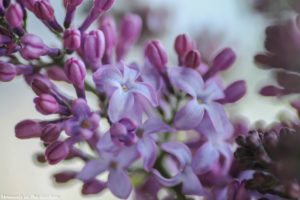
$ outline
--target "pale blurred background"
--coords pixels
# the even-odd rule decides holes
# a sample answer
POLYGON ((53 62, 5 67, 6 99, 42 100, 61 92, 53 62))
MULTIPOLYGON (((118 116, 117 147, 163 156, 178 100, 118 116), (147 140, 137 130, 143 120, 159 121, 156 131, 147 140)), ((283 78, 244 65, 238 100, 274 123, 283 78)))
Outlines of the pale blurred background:
MULTIPOLYGON (((233 0, 189 0, 185 1, 179 0, 138 0, 143 5, 150 5, 152 9, 164 7, 169 10, 170 17, 166 28, 167 32, 160 38, 168 51, 170 56, 169 65, 176 65, 175 53, 173 49, 173 41, 178 34, 187 33, 195 37, 205 30, 209 30, 208 38, 218 41, 216 49, 231 46, 237 54, 237 60, 232 68, 224 74, 227 83, 241 79, 247 80, 248 93, 239 103, 226 107, 231 116, 245 116, 253 123, 259 120, 264 120, 267 124, 277 120, 279 112, 285 110, 285 102, 272 101, 272 98, 266 98, 258 95, 259 86, 266 82, 270 83, 271 75, 268 71, 257 69, 253 61, 253 56, 263 50, 264 29, 271 22, 261 15, 253 12, 247 1, 233 0)), ((0 200, 2 194, 9 195, 27 195, 47 196, 52 195, 51 199, 71 199, 75 200, 86 199, 105 199, 112 200, 116 199, 107 191, 99 195, 83 197, 80 192, 82 186, 78 180, 66 185, 56 185, 50 175, 64 168, 80 169, 81 163, 60 164, 56 166, 38 165, 33 160, 33 154, 42 151, 41 143, 37 140, 19 140, 14 135, 14 127, 17 122, 27 118, 40 118, 44 117, 35 111, 33 102, 34 94, 28 86, 24 83, 22 78, 18 78, 8 83, 0 83, 0 125, 1 129, 0 144, 1 149, 0 154, 1 161, 0 168, 0 200)), ((31 16, 28 29, 32 33, 40 35, 48 45, 58 44, 41 22, 31 16)), ((55 9, 57 19, 62 23, 64 16, 64 10, 60 0, 56 0, 51 2, 55 9)), ((129 7, 131 0, 117 0, 114 10, 118 12, 129 7)), ((143 52, 136 48, 132 54, 137 54, 140 58, 143 52)), ((77 16, 77 25, 84 19, 77 16)), ((288 112, 293 116, 294 112, 290 109, 288 112)), ((132 59, 129 55, 128 60, 132 59)))

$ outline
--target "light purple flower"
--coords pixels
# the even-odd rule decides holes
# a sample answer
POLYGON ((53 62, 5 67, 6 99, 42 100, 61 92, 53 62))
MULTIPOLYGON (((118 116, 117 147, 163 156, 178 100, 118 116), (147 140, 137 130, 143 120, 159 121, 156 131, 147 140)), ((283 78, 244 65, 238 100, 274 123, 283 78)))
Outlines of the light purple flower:
POLYGON ((77 175, 77 178, 83 181, 87 181, 91 180, 96 176, 101 173, 105 171, 109 171, 108 181, 107 182, 107 186, 114 195, 120 198, 124 199, 128 198, 132 190, 132 185, 130 179, 125 170, 138 158, 138 154, 134 145, 130 147, 121 148, 121 150, 116 153, 99 151, 101 159, 89 161, 84 167, 77 175))
MULTIPOLYGON (((115 67, 110 65, 106 65, 97 70, 93 75, 93 79, 97 86, 98 90, 104 90, 110 97, 108 112, 109 117, 112 122, 118 122, 121 118, 128 117, 128 114, 134 112, 139 108, 141 103, 137 97, 138 96, 145 98, 153 105, 151 106, 157 106, 158 103, 156 94, 153 88, 149 84, 142 82, 138 81, 139 74, 138 70, 131 67, 126 66, 122 66, 122 71, 115 67)), ((141 120, 140 112, 138 119, 141 120)))
POLYGON ((89 107, 86 102, 82 99, 77 99, 79 100, 74 101, 72 105, 72 111, 73 117, 66 121, 65 126, 65 130, 68 135, 73 136, 78 136, 82 138, 83 139, 88 139, 92 137, 94 133, 94 131, 98 128, 100 119, 100 117, 98 114, 91 112, 89 107))
POLYGON ((182 185, 182 192, 187 195, 204 195, 205 193, 203 188, 191 164, 192 162, 192 156, 191 152, 187 146, 185 144, 177 142, 170 142, 162 144, 162 149, 167 152, 174 156, 175 156, 178 161, 179 165, 179 172, 174 176, 170 178, 166 178, 161 175, 158 171, 154 169, 153 172, 156 177, 161 184, 165 186, 170 187, 177 185, 181 183, 182 185))
POLYGON ((112 135, 112 140, 119 139, 115 143, 119 144, 120 143, 132 145, 133 143, 136 144, 138 151, 143 159, 143 166, 146 171, 150 171, 152 168, 156 160, 158 152, 157 146, 155 140, 155 134, 160 133, 173 131, 173 129, 163 122, 160 119, 150 118, 141 125, 137 126, 129 119, 123 119, 113 125, 110 131, 111 137, 112 135))
POLYGON ((169 72, 170 79, 173 86, 182 90, 191 95, 192 99, 181 109, 176 113, 175 119, 174 123, 176 128, 186 130, 192 129, 199 125, 206 111, 212 119, 214 126, 220 127, 221 117, 219 113, 223 112, 223 107, 218 103, 214 101, 216 100, 224 98, 224 94, 217 84, 213 82, 207 83, 205 87, 205 85, 202 78, 198 72, 194 70, 189 68, 179 67, 172 67, 169 72))
POLYGON ((196 129, 206 140, 195 153, 193 159, 192 165, 196 174, 200 175, 205 173, 212 169, 212 168, 219 160, 222 155, 224 160, 222 167, 223 174, 227 173, 230 168, 233 157, 232 152, 230 149, 230 144, 226 141, 233 135, 233 128, 226 117, 226 112, 221 113, 223 119, 220 124, 222 124, 218 128, 214 127, 212 121, 213 119, 206 113, 198 127, 196 129))

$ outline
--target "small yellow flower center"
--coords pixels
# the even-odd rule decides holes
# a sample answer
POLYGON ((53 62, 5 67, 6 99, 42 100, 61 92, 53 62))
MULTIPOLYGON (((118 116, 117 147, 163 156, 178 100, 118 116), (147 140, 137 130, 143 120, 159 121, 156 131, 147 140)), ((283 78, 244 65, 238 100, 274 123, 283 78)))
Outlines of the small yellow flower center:
POLYGON ((139 129, 136 133, 136 135, 140 138, 142 138, 144 133, 145 132, 141 129, 139 129))
POLYGON ((117 163, 114 161, 113 160, 110 164, 110 168, 115 169, 117 168, 117 163))
POLYGON ((202 104, 204 102, 200 99, 197 99, 198 104, 202 104))
POLYGON ((126 85, 122 85, 122 88, 124 92, 127 92, 128 88, 127 89, 126 85))
POLYGON ((91 126, 90 122, 86 120, 84 120, 81 125, 82 128, 90 128, 91 126))

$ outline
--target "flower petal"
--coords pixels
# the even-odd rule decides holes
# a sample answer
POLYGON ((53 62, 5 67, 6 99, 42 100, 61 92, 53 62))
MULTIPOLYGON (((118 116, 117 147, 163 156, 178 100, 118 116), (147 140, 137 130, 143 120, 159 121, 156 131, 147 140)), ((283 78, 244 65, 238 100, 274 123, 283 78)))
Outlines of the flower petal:
POLYGON ((134 81, 139 77, 140 73, 138 68, 133 66, 128 66, 124 65, 123 68, 123 78, 124 82, 130 81, 130 82, 134 81))
POLYGON ((139 140, 137 144, 138 151, 139 151, 143 159, 143 164, 144 168, 146 171, 150 171, 152 168, 156 160, 158 152, 157 146, 156 145, 152 138, 148 137, 144 137, 144 138, 139 140))
POLYGON ((139 156, 139 154, 135 145, 133 145, 129 147, 123 147, 119 153, 118 154, 116 158, 116 160, 118 163, 122 168, 126 168, 130 166, 139 156))
POLYGON ((204 89, 204 83, 202 78, 198 72, 192 69, 183 67, 171 67, 169 71, 169 76, 172 83, 174 87, 178 88, 186 92, 191 95, 191 96, 196 97, 198 93, 204 89))
POLYGON ((93 73, 93 80, 95 83, 97 87, 97 89, 104 89, 109 93, 110 93, 109 90, 113 90, 115 88, 120 87, 122 80, 122 75, 120 71, 115 67, 110 65, 104 65, 106 66, 101 66, 97 71, 93 73))
POLYGON ((221 89, 220 86, 219 87, 215 81, 211 81, 213 82, 206 83, 206 86, 204 92, 199 95, 201 96, 205 96, 205 98, 207 101, 211 101, 219 99, 221 99, 225 98, 225 95, 221 89))
POLYGON ((169 132, 173 131, 173 128, 172 128, 166 124, 162 121, 158 119, 154 118, 149 118, 142 126, 141 128, 145 131, 144 132, 145 135, 150 134, 156 133, 169 132))
POLYGON ((108 165, 106 161, 102 160, 94 160, 87 162, 85 166, 83 168, 76 176, 76 178, 81 180, 83 181, 87 181, 92 179, 96 176, 104 171, 108 168, 108 165))
POLYGON ((121 89, 117 89, 113 94, 109 102, 108 110, 108 114, 110 119, 112 122, 116 122, 120 120, 124 114, 126 117, 126 112, 129 112, 134 104, 134 96, 129 92, 125 92, 121 89))
POLYGON ((84 99, 78 98, 80 99, 75 100, 72 104, 72 114, 77 118, 87 118, 90 113, 90 109, 88 105, 84 99))
POLYGON ((177 129, 185 130, 189 130, 194 128, 198 126, 196 125, 199 125, 203 117, 204 113, 204 105, 200 104, 195 100, 197 99, 194 99, 189 102, 182 108, 177 112, 174 120, 174 124, 177 129))
POLYGON ((182 192, 187 195, 198 195, 200 196, 205 194, 204 190, 200 182, 198 177, 195 174, 190 166, 188 166, 184 171, 182 185, 182 192))
POLYGON ((132 189, 132 185, 128 176, 125 171, 118 169, 120 170, 111 170, 108 177, 108 187, 114 195, 118 197, 123 199, 127 199, 128 198, 130 194, 132 189))
POLYGON ((199 175, 208 172, 219 159, 219 153, 214 147, 211 142, 206 142, 197 150, 193 158, 192 165, 193 170, 194 168, 195 173, 199 175))
POLYGON ((176 158, 179 162, 180 166, 180 169, 183 169, 185 165, 189 164, 191 162, 192 156, 190 149, 184 144, 179 142, 166 142, 168 143, 163 143, 161 147, 165 151, 176 157, 176 158))
POLYGON ((152 86, 146 83, 140 82, 136 83, 130 89, 130 91, 138 94, 143 96, 148 99, 152 106, 156 106, 158 105, 158 101, 157 96, 155 91, 152 87, 152 86))
POLYGON ((159 182, 160 183, 165 186, 167 187, 171 187, 177 185, 182 182, 182 175, 183 174, 179 173, 173 177, 171 178, 166 178, 161 175, 160 172, 155 169, 152 170, 153 174, 159 182))

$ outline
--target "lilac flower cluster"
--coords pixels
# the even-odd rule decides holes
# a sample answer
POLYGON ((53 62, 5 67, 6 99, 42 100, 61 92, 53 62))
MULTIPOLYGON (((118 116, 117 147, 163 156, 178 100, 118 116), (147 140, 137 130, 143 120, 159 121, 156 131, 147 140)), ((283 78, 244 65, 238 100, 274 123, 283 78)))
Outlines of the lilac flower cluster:
POLYGON ((83 181, 82 194, 95 194, 108 189, 116 196, 122 199, 128 199, 134 185, 137 199, 157 199, 157 191, 166 186, 169 198, 186 199, 186 195, 194 195, 203 196, 207 199, 248 199, 248 194, 243 183, 230 173, 233 161, 233 145, 232 141, 234 129, 229 120, 224 108, 226 104, 234 103, 246 94, 246 84, 242 79, 225 86, 220 75, 221 71, 227 70, 235 60, 235 53, 229 48, 225 48, 217 54, 210 66, 203 62, 193 40, 186 34, 179 35, 175 40, 174 48, 178 56, 178 63, 173 66, 168 61, 168 56, 161 42, 157 40, 149 41, 145 48, 144 65, 125 62, 125 57, 132 46, 138 39, 142 30, 142 20, 137 14, 127 13, 117 27, 113 17, 106 14, 100 18, 98 29, 88 31, 89 26, 113 6, 115 0, 95 0, 90 12, 79 27, 73 27, 72 22, 77 9, 83 2, 82 0, 63 0, 66 12, 63 27, 55 19, 55 11, 49 0, 20 0, 13 3, 4 0, 0 2, 3 18, 0 22, 0 40, 1 44, 0 81, 5 82, 13 80, 17 76, 22 76, 37 96, 34 100, 37 109, 41 114, 54 116, 52 120, 25 119, 15 126, 15 136, 21 139, 40 138, 46 148, 45 152, 38 156, 38 160, 53 165, 66 160, 79 159, 85 163, 81 171, 68 170, 55 174, 56 181, 61 183, 74 179, 83 181), (38 36, 29 32, 26 28, 27 12, 31 12, 62 41, 64 47, 50 47, 38 36), (73 86, 77 96, 69 96, 53 81, 61 81, 73 86), (98 100, 98 109, 92 109, 87 100, 86 92, 91 92, 98 100), (88 144, 94 153, 86 152, 77 144, 88 144), (132 184, 134 176, 143 176, 143 182, 132 184), (104 172, 109 172, 107 180, 99 180, 98 175, 104 172), (99 127, 104 126, 105 119, 109 125, 108 131, 102 132, 99 127))

